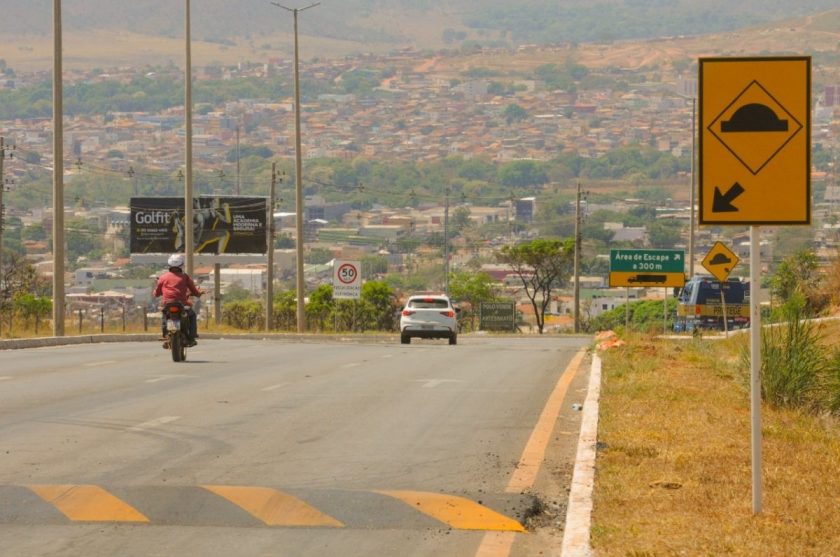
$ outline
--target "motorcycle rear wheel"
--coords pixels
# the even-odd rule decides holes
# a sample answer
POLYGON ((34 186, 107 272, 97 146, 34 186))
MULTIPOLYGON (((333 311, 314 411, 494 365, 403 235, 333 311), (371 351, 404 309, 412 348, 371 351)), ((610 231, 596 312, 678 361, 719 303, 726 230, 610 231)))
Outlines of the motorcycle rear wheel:
POLYGON ((183 339, 181 334, 175 333, 170 336, 170 346, 171 350, 172 358, 174 362, 179 362, 184 360, 186 355, 186 349, 183 345, 183 339))

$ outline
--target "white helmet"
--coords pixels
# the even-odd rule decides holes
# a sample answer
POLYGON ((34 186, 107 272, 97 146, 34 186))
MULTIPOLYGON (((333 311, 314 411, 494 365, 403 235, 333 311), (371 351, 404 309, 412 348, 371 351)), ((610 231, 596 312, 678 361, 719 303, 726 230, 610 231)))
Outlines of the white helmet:
POLYGON ((182 267, 184 263, 184 254, 176 253, 171 255, 168 259, 167 263, 169 267, 182 267))

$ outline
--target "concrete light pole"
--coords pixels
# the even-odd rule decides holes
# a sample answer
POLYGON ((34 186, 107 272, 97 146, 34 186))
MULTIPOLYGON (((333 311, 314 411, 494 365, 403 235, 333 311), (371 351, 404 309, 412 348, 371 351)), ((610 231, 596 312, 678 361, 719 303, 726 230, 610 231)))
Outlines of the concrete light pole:
POLYGON ((265 328, 267 332, 271 332, 273 328, 274 266, 274 239, 275 235, 274 212, 274 204, 276 196, 277 174, 276 163, 272 163, 272 172, 270 190, 267 208, 267 264, 266 289, 265 328))
POLYGON ((185 120, 186 134, 185 163, 186 169, 184 199, 185 206, 184 221, 184 228, 185 270, 188 275, 193 273, 194 240, 193 187, 192 144, 193 140, 192 113, 192 82, 191 47, 190 0, 185 0, 185 35, 186 39, 185 52, 185 120))
POLYGON ((301 8, 290 8, 275 2, 270 2, 274 5, 293 13, 294 25, 294 64, 295 112, 296 168, 295 179, 296 205, 296 278, 297 314, 297 332, 302 334, 305 330, 305 306, 304 267, 303 263, 304 253, 303 223, 304 211, 302 184, 302 164, 300 114, 299 46, 298 35, 298 13, 319 5, 320 1, 301 8))
POLYGON ((581 232, 581 216, 580 212, 581 204, 581 191, 580 184, 578 181, 576 192, 575 232, 574 249, 574 333, 580 333, 580 266, 581 244, 582 235, 581 232))
POLYGON ((444 222, 444 239, 443 237, 444 245, 444 291, 447 296, 449 295, 449 285, 450 263, 449 258, 450 258, 448 241, 449 233, 449 197, 451 188, 447 185, 445 197, 444 222))
POLYGON ((54 336, 59 337, 64 336, 65 300, 64 275, 65 271, 64 226, 63 144, 63 86, 61 0, 54 0, 54 26, 53 116, 53 223, 52 227, 53 249, 53 308, 52 315, 54 336))
MULTIPOLYGON (((5 223, 5 208, 3 204, 3 196, 6 185, 6 180, 4 177, 4 161, 7 155, 7 151, 15 149, 14 148, 8 149, 5 145, 5 140, 3 136, 0 136, 0 289, 3 285, 3 234, 5 223)), ((13 155, 9 153, 9 158, 13 157, 13 155)))

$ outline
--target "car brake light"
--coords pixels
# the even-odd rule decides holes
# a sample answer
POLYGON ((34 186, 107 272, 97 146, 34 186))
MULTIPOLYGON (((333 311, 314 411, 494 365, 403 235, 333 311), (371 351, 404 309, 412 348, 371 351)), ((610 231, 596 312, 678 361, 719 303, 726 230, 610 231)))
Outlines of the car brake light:
POLYGON ((405 316, 410 316, 414 314, 415 312, 416 311, 407 310, 403 310, 402 315, 405 316))
POLYGON ((447 311, 440 312, 440 314, 450 318, 455 317, 455 312, 451 310, 447 311))

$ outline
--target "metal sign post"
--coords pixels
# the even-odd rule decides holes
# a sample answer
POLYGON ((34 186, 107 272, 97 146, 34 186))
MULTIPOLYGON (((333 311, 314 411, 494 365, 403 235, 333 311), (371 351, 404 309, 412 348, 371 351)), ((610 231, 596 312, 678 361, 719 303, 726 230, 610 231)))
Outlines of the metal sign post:
POLYGON ((750 335, 751 357, 750 395, 751 409, 751 448, 753 501, 752 502, 753 513, 759 515, 762 511, 762 476, 761 472, 762 454, 761 446, 762 442, 761 427, 761 318, 758 288, 760 281, 760 253, 759 226, 750 226, 750 335))

